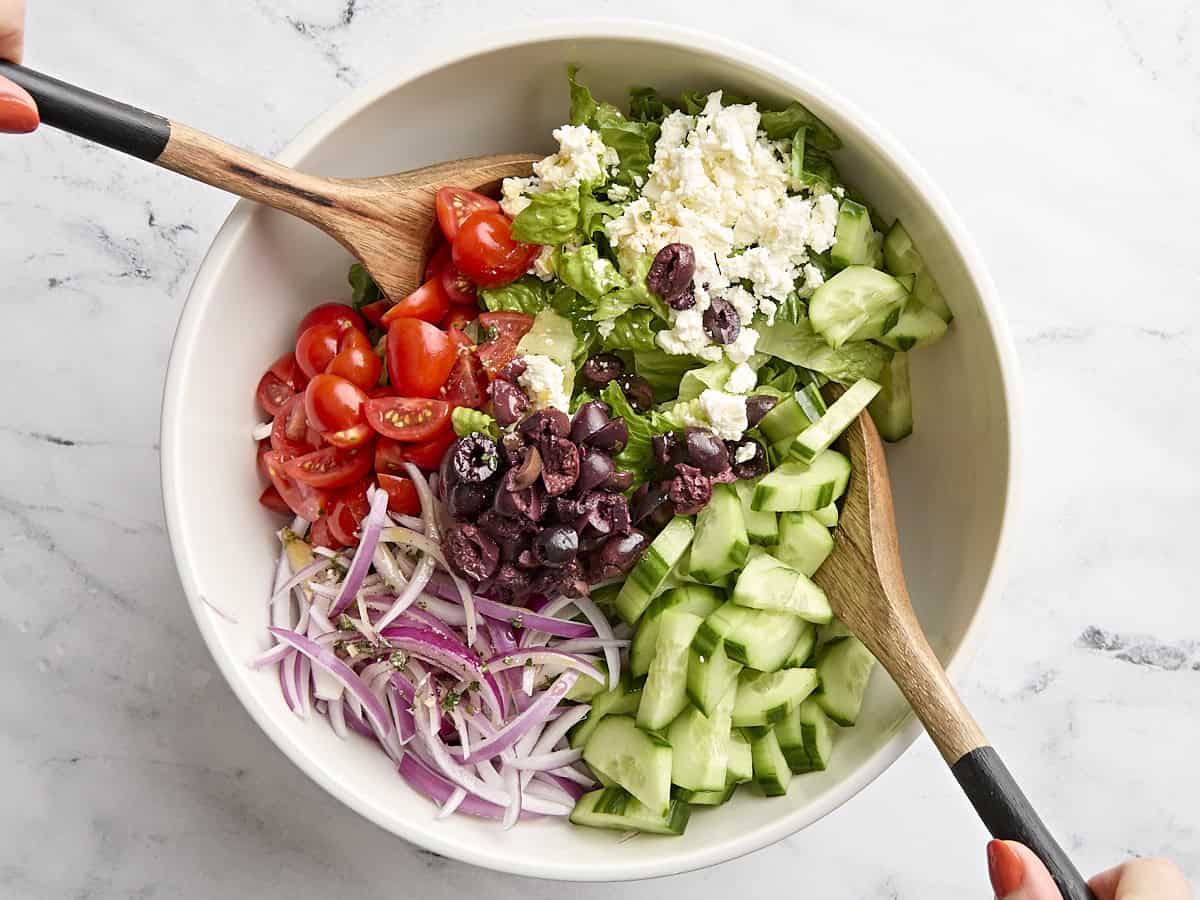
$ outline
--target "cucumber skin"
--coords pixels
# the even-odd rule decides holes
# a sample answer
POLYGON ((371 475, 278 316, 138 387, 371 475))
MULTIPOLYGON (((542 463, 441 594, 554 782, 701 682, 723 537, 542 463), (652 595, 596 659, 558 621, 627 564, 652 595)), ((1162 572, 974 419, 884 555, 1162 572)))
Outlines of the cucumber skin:
POLYGON ((690 520, 676 516, 655 538, 631 572, 616 599, 615 604, 618 613, 626 623, 635 624, 649 605, 672 569, 686 551, 694 536, 694 530, 690 520))
POLYGON ((754 766, 755 783, 767 797, 786 795, 791 779, 791 771, 772 731, 752 741, 752 755, 754 766))
POLYGON ((570 816, 570 821, 578 826, 602 828, 675 836, 684 834, 690 817, 690 808, 688 803, 678 798, 672 798, 666 815, 661 818, 661 825, 656 821, 651 825, 649 819, 642 821, 626 819, 626 811, 632 802, 645 807, 621 787, 613 786, 590 792, 580 798, 570 816), (613 817, 609 821, 599 817, 613 817))
POLYGON ((710 584, 744 564, 748 555, 750 543, 742 514, 741 501, 731 485, 715 485, 708 504, 697 514, 691 553, 689 557, 689 573, 702 582, 710 584), (696 561, 695 551, 714 528, 721 534, 728 534, 728 547, 724 556, 718 559, 696 561))

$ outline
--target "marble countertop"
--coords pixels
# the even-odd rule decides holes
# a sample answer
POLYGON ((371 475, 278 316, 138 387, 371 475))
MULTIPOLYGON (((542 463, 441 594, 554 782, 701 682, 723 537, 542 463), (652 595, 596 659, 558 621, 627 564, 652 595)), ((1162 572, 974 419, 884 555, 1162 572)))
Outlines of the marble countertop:
MULTIPOLYGON (((1200 871, 1200 621, 1195 572, 1200 383, 1200 9, 1190 0, 1075 0, 978 4, 844 2, 802 7, 787 0, 754 3, 733 17, 715 0, 593 0, 579 14, 636 15, 709 27, 792 60, 834 85, 890 128, 927 166, 976 236, 998 282, 1018 346, 1027 401, 1024 499, 1008 586, 962 684, 965 698, 1082 869, 1091 872, 1131 854, 1166 853, 1194 875, 1200 871)), ((3 398, 0 402, 0 777, 0 895, 6 898, 455 897, 477 892, 481 872, 407 846, 340 806, 295 770, 252 724, 215 670, 184 603, 164 532, 158 483, 159 401, 171 334, 194 273, 231 200, 129 159, 48 130, 29 139, 0 139, 0 271, 4 272, 3 398)), ((272 154, 309 119, 416 43, 431 44, 456 32, 561 16, 561 5, 541 0, 493 5, 477 0, 229 0, 108 3, 30 0, 30 64, 272 154)), ((571 888, 575 897, 770 896, 796 885, 820 900, 945 900, 988 895, 981 828, 925 738, 855 801, 807 831, 745 859, 662 883, 571 888)), ((496 875, 485 893, 495 899, 558 896, 560 886, 496 875)))

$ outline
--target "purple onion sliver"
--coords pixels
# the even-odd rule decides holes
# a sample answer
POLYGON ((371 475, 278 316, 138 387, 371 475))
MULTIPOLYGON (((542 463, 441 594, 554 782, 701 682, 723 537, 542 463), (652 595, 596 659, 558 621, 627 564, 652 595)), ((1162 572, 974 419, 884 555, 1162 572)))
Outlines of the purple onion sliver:
POLYGON ((370 567, 376 546, 385 522, 388 497, 386 492, 377 488, 372 496, 369 513, 363 521, 363 533, 338 596, 330 611, 330 616, 336 616, 346 609, 354 600, 370 567))
POLYGON ((460 680, 468 683, 479 680, 484 701, 498 719, 503 717, 503 708, 495 680, 490 672, 484 671, 478 657, 462 644, 424 629, 393 625, 381 630, 381 636, 391 645, 452 673, 460 680))
POLYGON ((573 763, 582 759, 583 748, 579 747, 520 757, 508 764, 517 769, 535 771, 551 771, 573 763))
MULTIPOLYGON (((608 619, 591 598, 582 596, 572 599, 577 608, 591 624, 595 630, 599 639, 609 640, 614 639, 614 633, 608 619)), ((621 672, 620 663, 620 654, 614 647, 606 646, 604 652, 606 665, 608 669, 609 689, 616 689, 621 672)), ((605 679, 601 678, 597 680, 603 685, 605 679)))
POLYGON ((563 698, 577 680, 578 674, 572 671, 567 671, 562 674, 547 691, 543 693, 524 711, 512 719, 492 736, 476 747, 474 751, 465 758, 464 763, 471 764, 494 757, 514 744, 531 729, 545 721, 549 713, 563 698))
POLYGON ((558 665, 576 670, 602 684, 605 680, 604 673, 580 656, 551 648, 527 648, 490 658, 485 664, 489 671, 500 671, 519 666, 558 665))

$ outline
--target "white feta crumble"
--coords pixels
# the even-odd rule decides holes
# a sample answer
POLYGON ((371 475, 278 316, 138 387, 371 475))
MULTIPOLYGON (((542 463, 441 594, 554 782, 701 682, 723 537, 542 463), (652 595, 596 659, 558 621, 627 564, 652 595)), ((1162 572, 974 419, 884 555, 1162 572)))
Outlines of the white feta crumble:
POLYGON ((735 286, 727 290, 721 292, 721 296, 731 304, 737 313, 741 323, 750 324, 758 308, 758 300, 749 292, 740 286, 735 286))
POLYGON ((737 464, 748 462, 756 456, 756 449, 754 443, 747 443, 738 447, 734 455, 734 463, 737 464))
POLYGON ((722 348, 712 343, 703 326, 702 312, 698 308, 694 307, 676 314, 671 328, 657 332, 656 340, 660 347, 670 354, 678 355, 691 354, 708 361, 720 360, 722 348))
POLYGON ((728 358, 736 364, 746 363, 754 353, 759 337, 758 331, 752 328, 742 327, 736 339, 723 347, 728 358))
POLYGON ((754 388, 757 383, 757 373, 746 363, 739 363, 733 370, 726 381, 725 389, 731 393, 744 394, 754 388))
POLYGON ((597 322, 597 330, 602 338, 606 338, 615 330, 615 320, 601 320, 597 322))
POLYGON ((605 157, 610 152, 599 135, 585 125, 565 125, 553 131, 553 137, 559 142, 560 148, 558 152, 534 164, 532 169, 539 180, 539 186, 542 191, 550 191, 577 186, 585 181, 601 181, 604 176, 605 157))
POLYGON ((810 264, 806 264, 803 268, 803 283, 798 290, 799 297, 806 299, 812 296, 816 289, 824 283, 824 277, 822 271, 817 266, 810 264))
POLYGON ((838 201, 832 193, 826 193, 815 199, 809 226, 809 245, 818 253, 823 252, 831 248, 835 240, 835 233, 839 209, 838 201))
POLYGON ((521 212, 528 207, 531 202, 527 194, 536 191, 536 185, 537 179, 529 178, 510 177, 503 180, 502 185, 502 194, 500 205, 504 213, 511 218, 515 218, 521 212))
POLYGON ((536 354, 522 356, 527 368, 518 378, 518 384, 525 392, 535 408, 542 409, 552 407, 566 412, 569 408, 570 399, 564 385, 565 377, 564 370, 548 356, 536 354))
POLYGON ((612 201, 621 201, 628 198, 630 194, 630 189, 624 185, 614 184, 609 186, 607 192, 608 198, 612 201))
POLYGON ((553 262, 555 247, 551 245, 543 245, 527 272, 546 282, 551 281, 556 275, 553 262))
POLYGON ((725 440, 736 440, 740 438, 748 426, 745 397, 707 388, 700 396, 699 401, 700 408, 716 435, 725 440))

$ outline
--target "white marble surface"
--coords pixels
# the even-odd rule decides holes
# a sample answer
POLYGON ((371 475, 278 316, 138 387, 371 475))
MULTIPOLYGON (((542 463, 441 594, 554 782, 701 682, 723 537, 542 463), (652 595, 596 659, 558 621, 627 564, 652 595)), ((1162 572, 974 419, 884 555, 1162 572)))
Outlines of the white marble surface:
MULTIPOLYGON (((1002 291, 1021 359, 1027 401, 1024 500, 1009 586, 962 688, 969 703, 1085 871, 1133 854, 1167 853, 1194 875, 1200 870, 1200 618, 1195 578, 1200 382, 1200 9, 1190 0, 1101 0, 796 4, 782 0, 731 7, 713 0, 592 0, 579 14, 648 16, 713 28, 796 61, 871 111, 922 159, 977 237, 1002 291)), ((0 460, 0 894, 3 898, 228 897, 454 898, 479 894, 482 872, 418 851, 357 818, 299 775, 251 723, 212 666, 182 598, 162 526, 157 461, 160 389, 173 327, 196 267, 231 201, 142 164, 50 131, 28 139, 0 139, 0 271, 4 272, 0 460)), ((417 43, 435 42, 466 27, 490 28, 561 15, 559 4, 537 0, 497 4, 448 0, 31 1, 30 62, 43 69, 174 116, 261 151, 274 152, 311 117, 417 43)), ((857 799, 808 831, 749 858, 664 882, 575 888, 577 897, 770 896, 784 890, 823 900, 944 900, 987 895, 982 831, 926 739, 857 799)), ((484 881, 489 898, 558 897, 555 885, 496 875, 484 881)))

